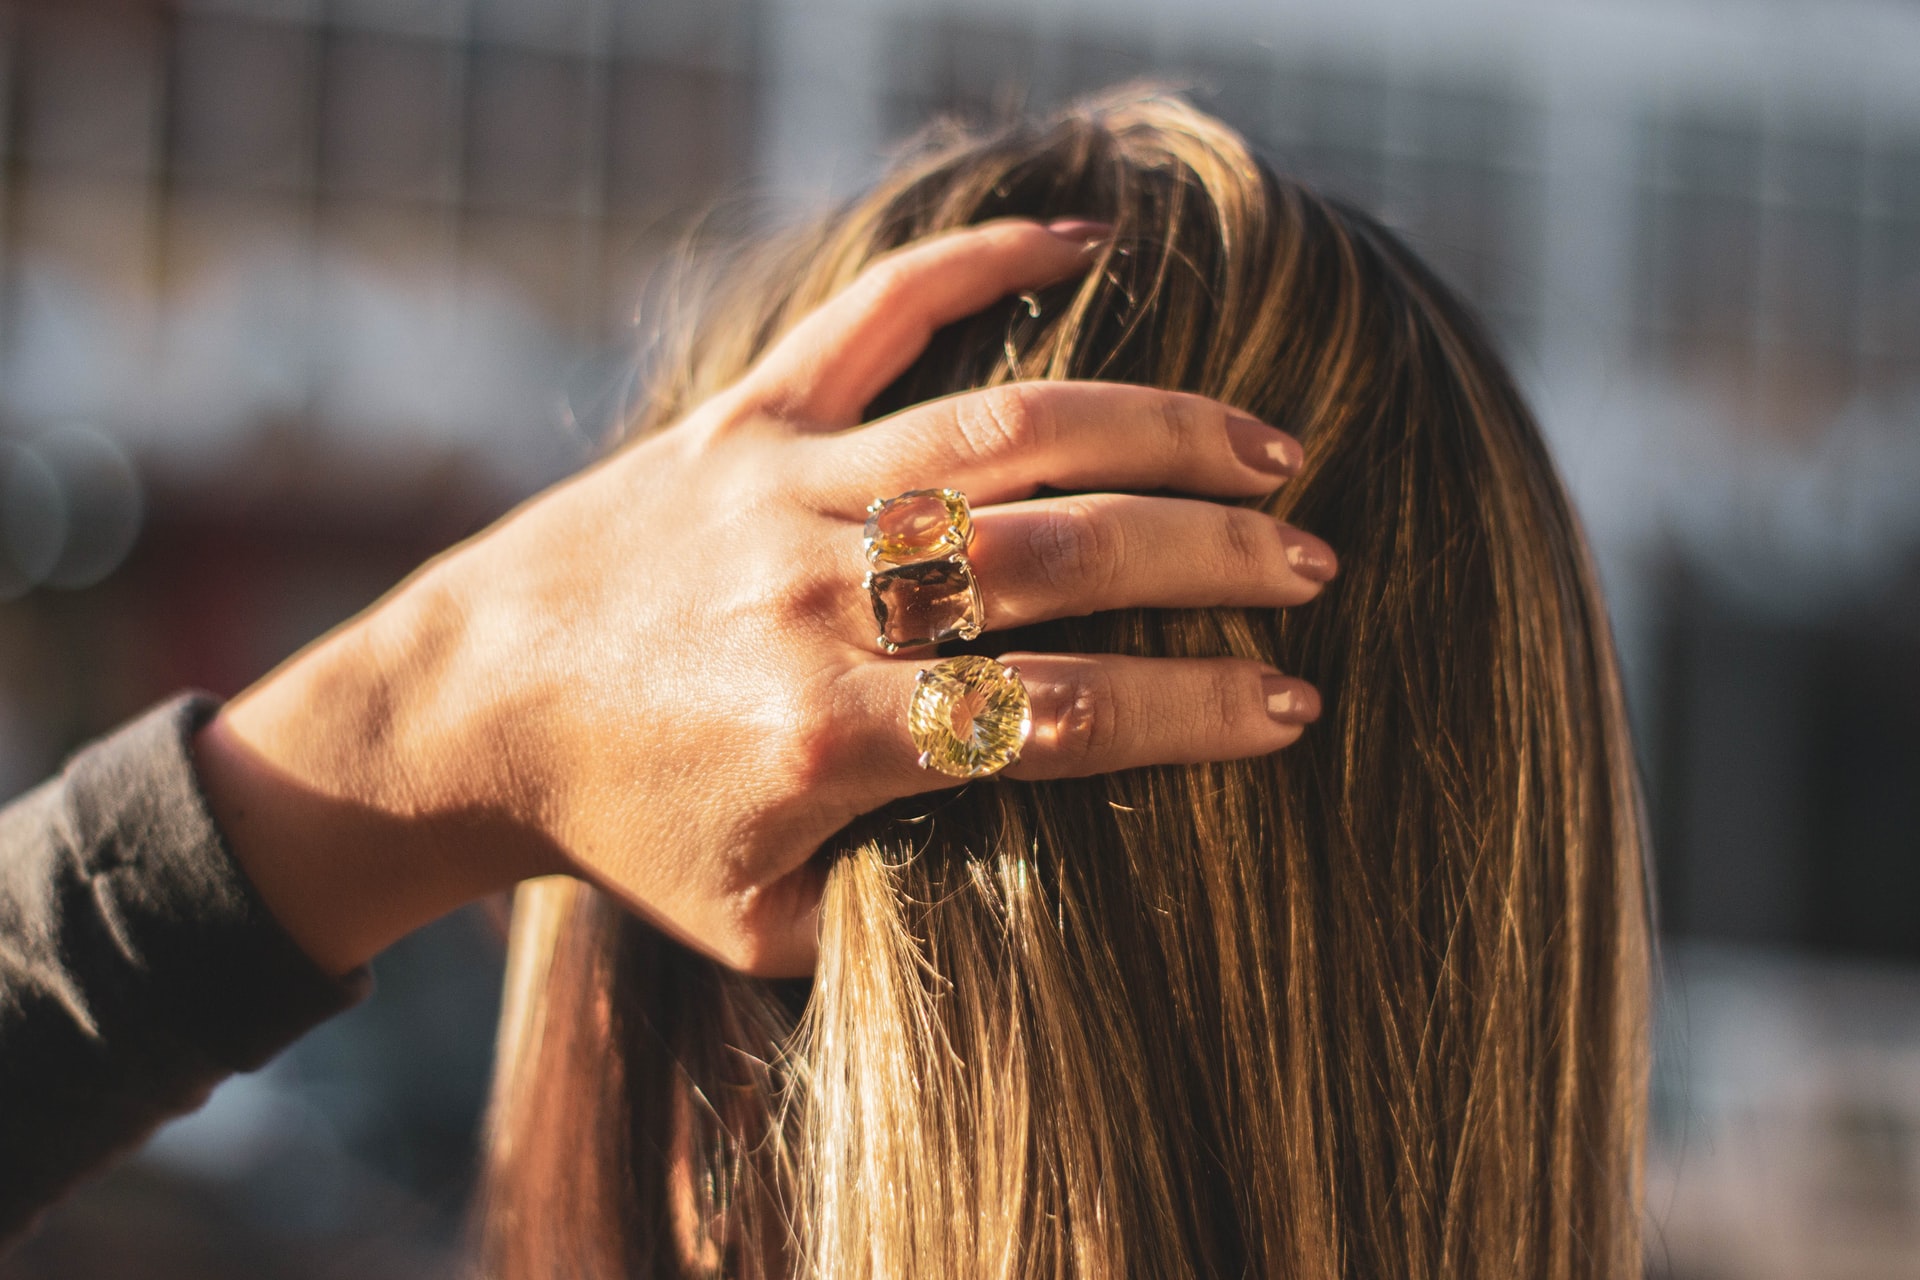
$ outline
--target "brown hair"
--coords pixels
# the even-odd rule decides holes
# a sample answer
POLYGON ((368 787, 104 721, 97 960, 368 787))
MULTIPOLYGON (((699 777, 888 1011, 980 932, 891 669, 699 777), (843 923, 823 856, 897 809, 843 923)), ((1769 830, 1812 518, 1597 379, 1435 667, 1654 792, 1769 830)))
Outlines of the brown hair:
POLYGON ((935 136, 823 225, 733 269, 665 370, 646 425, 669 421, 739 376, 759 350, 881 252, 939 230, 1005 215, 1102 218, 1116 228, 1095 272, 947 329, 873 411, 1012 378, 1107 378, 1205 392, 1292 430, 1306 445, 1306 468, 1264 505, 1338 548, 1343 576, 1314 604, 1291 610, 1123 611, 986 637, 976 648, 1259 657, 1318 684, 1328 711, 1298 745, 1269 758, 1033 784, 994 782, 894 806, 830 845, 821 965, 811 986, 750 981, 690 954, 571 881, 523 888, 516 919, 480 1233, 481 1269, 493 1276, 1111 1277, 1637 1275, 1650 961, 1640 813, 1609 628, 1579 530, 1532 418, 1476 320, 1402 243, 1369 218, 1272 173, 1229 128, 1174 98, 1132 91, 1081 106, 1042 126, 935 136))

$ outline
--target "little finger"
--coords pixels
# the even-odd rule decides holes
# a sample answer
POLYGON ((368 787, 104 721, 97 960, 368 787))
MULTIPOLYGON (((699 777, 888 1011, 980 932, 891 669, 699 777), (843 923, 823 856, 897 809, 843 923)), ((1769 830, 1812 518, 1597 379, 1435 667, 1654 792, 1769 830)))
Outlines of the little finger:
POLYGON ((1259 756, 1292 744, 1320 713, 1319 695, 1310 684, 1249 659, 1148 659, 1114 655, 1011 654, 1001 660, 1018 671, 1032 704, 1032 734, 1019 759, 1005 771, 1012 778, 1036 779, 1084 776, 1155 764, 1178 764, 1259 756))

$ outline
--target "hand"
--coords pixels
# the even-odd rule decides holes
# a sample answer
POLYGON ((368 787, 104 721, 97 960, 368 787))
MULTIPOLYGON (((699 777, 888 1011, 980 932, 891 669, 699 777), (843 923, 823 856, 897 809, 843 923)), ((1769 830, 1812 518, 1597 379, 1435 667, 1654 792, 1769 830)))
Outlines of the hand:
MULTIPOLYGON (((871 498, 944 485, 969 494, 977 527, 972 554, 990 630, 1124 606, 1297 605, 1316 594, 1335 566, 1327 546, 1258 512, 1203 500, 1082 491, 1165 489, 1224 498, 1266 494, 1299 463, 1299 445, 1275 429, 1199 396, 1112 384, 1043 381, 968 392, 859 425, 861 409, 910 365, 935 330, 1009 294, 1066 278, 1087 265, 1086 231, 1008 221, 946 234, 888 255, 785 336, 739 384, 669 428, 534 499, 496 526, 431 563, 382 602, 231 703, 199 739, 201 768, 223 826, 275 913, 322 964, 342 971, 442 911, 530 875, 569 871, 602 886, 673 937, 742 970, 773 976, 811 971, 822 870, 809 857, 851 819, 897 797, 953 784, 919 768, 904 722, 913 680, 933 651, 881 655, 862 579, 861 530, 871 498), (1032 499, 1043 485, 1074 496, 1032 499)), ((1294 741, 1319 709, 1312 687, 1249 661, 1016 654, 1033 702, 1034 734, 1010 778, 1043 778, 1266 753, 1294 741)))

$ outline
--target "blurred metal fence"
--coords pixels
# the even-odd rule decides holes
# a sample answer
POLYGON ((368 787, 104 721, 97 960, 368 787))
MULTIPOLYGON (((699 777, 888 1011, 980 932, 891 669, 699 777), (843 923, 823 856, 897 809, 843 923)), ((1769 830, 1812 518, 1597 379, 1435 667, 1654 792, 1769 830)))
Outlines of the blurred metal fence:
POLYGON ((77 419, 105 429, 165 466, 234 449, 262 431, 348 435, 348 457, 421 436, 502 459, 511 484, 544 478, 554 462, 527 455, 551 386, 579 354, 628 337, 641 275, 678 218, 741 183, 748 170, 756 99, 752 0, 705 3, 293 3, 6 4, 0 18, 0 422, 26 433, 77 419))

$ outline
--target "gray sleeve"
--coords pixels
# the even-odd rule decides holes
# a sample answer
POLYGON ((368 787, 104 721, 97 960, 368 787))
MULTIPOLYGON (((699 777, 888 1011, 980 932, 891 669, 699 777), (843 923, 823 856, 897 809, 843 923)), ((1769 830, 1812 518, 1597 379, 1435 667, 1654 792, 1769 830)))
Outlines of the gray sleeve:
POLYGON ((193 771, 191 737, 218 704, 192 694, 173 700, 76 755, 62 775, 0 809, 0 1242, 15 1236, 77 1179, 141 1140, 164 1120, 199 1106, 215 1084, 232 1072, 255 1069, 308 1028, 363 998, 371 982, 364 968, 340 980, 320 971, 278 925, 225 846, 193 771))

